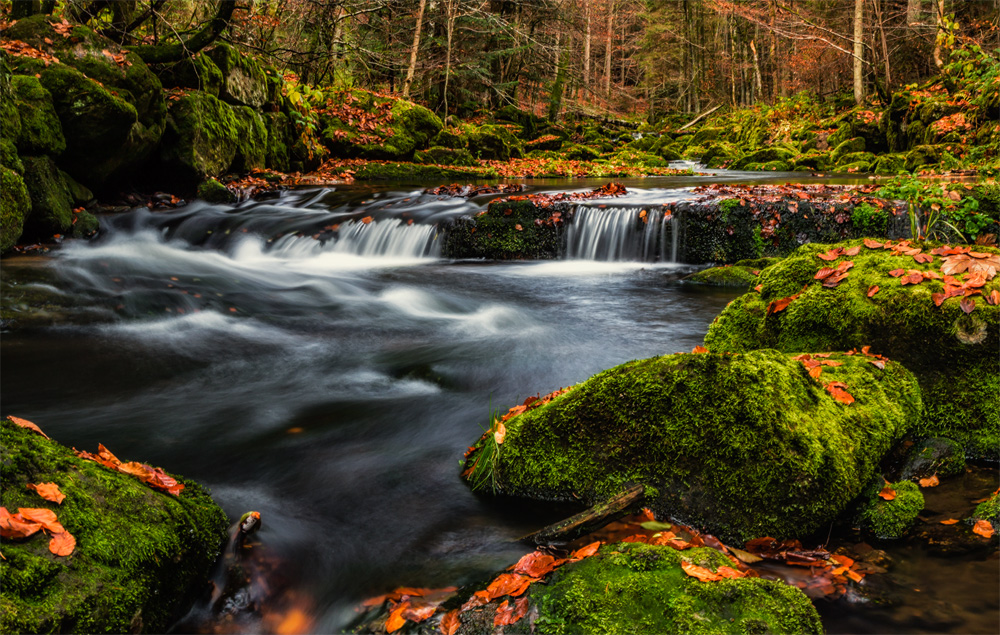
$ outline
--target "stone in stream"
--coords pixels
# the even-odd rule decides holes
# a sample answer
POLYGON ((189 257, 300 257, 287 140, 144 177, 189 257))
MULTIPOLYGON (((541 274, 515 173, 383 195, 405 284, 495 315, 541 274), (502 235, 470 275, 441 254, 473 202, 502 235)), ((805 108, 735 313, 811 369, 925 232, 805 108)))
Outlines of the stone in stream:
POLYGON ((884 482, 880 479, 875 479, 870 487, 860 508, 857 519, 859 524, 866 532, 879 539, 901 539, 916 521, 918 515, 924 508, 924 497, 916 483, 909 481, 902 481, 888 485, 895 495, 888 501, 880 495, 884 482))
POLYGON ((900 363, 888 362, 880 369, 860 355, 831 354, 816 380, 802 362, 776 350, 758 350, 739 354, 677 354, 630 362, 600 373, 550 401, 504 421, 505 435, 485 434, 466 457, 464 477, 473 485, 509 496, 594 503, 611 497, 632 482, 646 486, 646 504, 661 518, 671 517, 729 540, 743 541, 762 536, 785 538, 810 535, 837 518, 871 481, 883 456, 918 422, 922 402, 916 380, 900 363), (834 398, 833 382, 841 382, 854 400, 850 405, 834 398))
POLYGON ((154 490, 133 477, 77 457, 71 449, 6 420, 0 423, 0 476, 3 484, 1 504, 13 514, 20 508, 44 508, 56 512, 59 523, 76 538, 76 548, 69 556, 56 556, 48 550, 49 537, 39 534, 24 539, 3 541, 0 566, 3 588, 0 597, 0 631, 9 633, 74 632, 165 632, 200 592, 226 538, 227 517, 201 486, 188 480, 179 497, 154 490), (55 482, 66 497, 60 504, 48 502, 25 485, 55 482))
POLYGON ((923 436, 945 436, 963 444, 968 455, 996 459, 1000 454, 1000 308, 991 297, 1000 290, 1000 277, 986 276, 979 283, 968 271, 954 272, 953 267, 966 261, 976 268, 1000 261, 1000 248, 974 245, 971 250, 976 256, 957 252, 950 255, 932 254, 938 243, 915 243, 902 248, 868 248, 859 240, 837 244, 840 249, 859 249, 855 255, 840 254, 833 260, 822 260, 817 255, 831 252, 832 245, 806 244, 781 262, 760 272, 760 292, 752 291, 733 301, 714 321, 705 337, 705 345, 714 352, 740 352, 760 348, 773 348, 785 351, 832 351, 871 346, 871 350, 903 364, 918 377, 925 409, 922 421, 912 431, 923 436), (815 277, 823 268, 836 268, 848 260, 854 264, 840 284, 831 288, 815 277), (959 296, 943 299, 946 272, 954 273, 959 296), (783 311, 768 310, 774 302, 796 296, 783 311))

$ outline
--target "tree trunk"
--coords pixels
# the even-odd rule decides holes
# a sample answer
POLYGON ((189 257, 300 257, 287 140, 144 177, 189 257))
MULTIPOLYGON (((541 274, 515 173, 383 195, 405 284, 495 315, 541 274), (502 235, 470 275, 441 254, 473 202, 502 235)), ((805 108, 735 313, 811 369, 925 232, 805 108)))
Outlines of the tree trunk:
POLYGON ((756 99, 752 101, 758 100, 763 96, 762 77, 758 54, 754 40, 751 40, 749 45, 752 53, 756 88, 756 99))
POLYGON ((612 48, 613 46, 613 29, 614 7, 614 2, 609 2, 607 20, 607 37, 605 57, 604 80, 604 92, 607 97, 610 97, 611 91, 612 48))
POLYGON ((912 26, 920 23, 922 11, 922 0, 908 0, 907 4, 906 19, 908 25, 912 26))
POLYGON ((406 78, 402 88, 401 94, 404 99, 408 98, 411 85, 414 77, 417 57, 419 48, 423 17, 426 4, 426 0, 420 0, 415 29, 406 78))
POLYGON ((584 0, 585 22, 584 50, 583 55, 583 85, 589 88, 590 78, 591 35, 591 9, 589 0, 584 0))
POLYGON ((220 0, 216 14, 203 28, 187 40, 167 45, 152 45, 129 47, 147 63, 167 63, 174 62, 189 58, 216 40, 229 23, 236 6, 236 0, 220 0))
POLYGON ((448 95, 453 43, 453 37, 455 21, 455 8, 454 4, 456 0, 446 0, 446 58, 444 84, 443 92, 444 120, 446 121, 449 114, 448 109, 448 95))
POLYGON ((855 102, 860 104, 864 96, 863 71, 863 16, 864 0, 855 0, 854 19, 854 51, 853 82, 855 102))
POLYGON ((941 36, 944 28, 945 0, 936 0, 935 16, 936 26, 937 26, 935 44, 933 51, 933 59, 936 66, 939 69, 943 68, 944 62, 942 55, 941 36))

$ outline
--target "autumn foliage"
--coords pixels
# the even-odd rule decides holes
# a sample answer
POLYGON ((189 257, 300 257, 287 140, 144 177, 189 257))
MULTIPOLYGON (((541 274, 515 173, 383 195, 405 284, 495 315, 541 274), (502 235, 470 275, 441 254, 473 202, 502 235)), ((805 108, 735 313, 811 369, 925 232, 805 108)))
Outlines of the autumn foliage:
POLYGON ((84 451, 75 450, 77 456, 84 459, 94 461, 111 469, 136 478, 154 489, 178 496, 185 487, 184 484, 178 482, 160 469, 136 462, 122 462, 103 445, 99 444, 99 450, 97 455, 84 451))

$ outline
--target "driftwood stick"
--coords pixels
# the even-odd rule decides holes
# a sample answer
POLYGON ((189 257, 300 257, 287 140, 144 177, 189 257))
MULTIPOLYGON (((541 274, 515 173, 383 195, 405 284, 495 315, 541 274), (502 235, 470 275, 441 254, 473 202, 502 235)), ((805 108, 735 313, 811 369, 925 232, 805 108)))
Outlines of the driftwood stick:
POLYGON ((685 130, 699 121, 717 110, 722 107, 722 103, 709 110, 705 111, 693 120, 685 125, 678 129, 678 132, 685 130))
POLYGON ((571 540, 603 526, 627 513, 642 501, 644 493, 644 485, 636 484, 629 487, 613 497, 569 518, 522 537, 519 541, 539 545, 571 540))

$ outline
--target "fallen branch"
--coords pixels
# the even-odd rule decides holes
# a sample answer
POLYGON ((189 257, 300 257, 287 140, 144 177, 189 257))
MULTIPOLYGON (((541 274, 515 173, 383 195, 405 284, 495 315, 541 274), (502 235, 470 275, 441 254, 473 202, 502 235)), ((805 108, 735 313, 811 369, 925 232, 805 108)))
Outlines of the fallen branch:
POLYGON ((599 528, 628 513, 640 504, 644 495, 644 485, 636 484, 629 487, 610 499, 597 504, 590 508, 569 518, 522 537, 519 541, 541 545, 569 541, 599 528))

